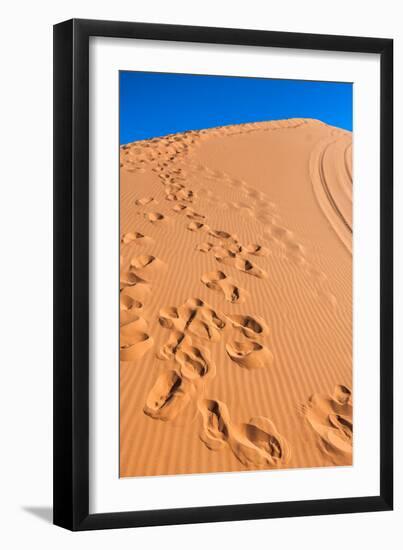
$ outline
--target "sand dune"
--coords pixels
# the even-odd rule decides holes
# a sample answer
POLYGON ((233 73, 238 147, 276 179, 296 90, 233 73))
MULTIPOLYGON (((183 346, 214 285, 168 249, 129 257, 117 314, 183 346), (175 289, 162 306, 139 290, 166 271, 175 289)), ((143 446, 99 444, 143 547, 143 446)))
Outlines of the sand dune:
POLYGON ((120 231, 121 237, 120 284, 120 475, 124 477, 282 468, 315 467, 352 464, 352 134, 314 120, 292 119, 187 132, 125 145, 120 150, 120 231))

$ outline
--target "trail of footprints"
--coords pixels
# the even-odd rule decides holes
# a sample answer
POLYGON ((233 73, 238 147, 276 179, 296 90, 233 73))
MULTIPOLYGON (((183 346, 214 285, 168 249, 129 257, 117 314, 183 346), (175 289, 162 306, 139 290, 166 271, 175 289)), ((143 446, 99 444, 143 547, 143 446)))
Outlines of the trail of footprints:
MULTIPOLYGON (((170 332, 166 343, 157 353, 157 358, 166 364, 148 394, 143 410, 147 416, 163 421, 172 421, 195 399, 203 423, 200 438, 208 448, 217 451, 227 447, 245 467, 273 467, 288 464, 291 454, 289 445, 270 420, 264 417, 251 418, 248 423, 232 423, 227 406, 218 400, 206 399, 204 395, 207 382, 215 377, 217 368, 211 356, 210 348, 226 334, 225 350, 234 365, 250 370, 271 367, 275 359, 263 341, 268 333, 268 327, 263 319, 247 315, 218 313, 200 298, 191 298, 181 305, 162 308, 159 313, 159 324, 170 332)), ((211 197, 211 190, 201 188, 196 192, 187 186, 188 175, 177 163, 187 160, 187 166, 200 178, 217 180, 243 193, 249 201, 230 202, 224 206, 254 217, 263 224, 263 237, 269 244, 279 246, 286 258, 315 275, 320 276, 306 259, 306 251, 290 230, 278 224, 277 206, 262 193, 246 185, 244 181, 193 162, 187 158, 191 149, 215 134, 211 131, 207 134, 200 132, 187 132, 181 136, 169 136, 122 147, 121 168, 141 173, 147 164, 156 173, 164 187, 165 201, 176 203, 172 208, 173 215, 185 216, 188 221, 186 230, 205 237, 205 241, 197 243, 196 250, 202 253, 212 253, 218 265, 217 270, 201 274, 200 282, 213 292, 219 292, 225 301, 234 305, 244 303, 249 294, 224 270, 228 267, 257 279, 267 279, 267 272, 251 258, 258 257, 264 258, 270 255, 269 249, 260 243, 240 244, 238 237, 223 230, 210 228, 204 215, 193 208, 199 194, 204 199, 211 197)), ((148 330, 148 322, 140 315, 155 280, 160 276, 166 266, 162 261, 152 255, 142 254, 132 256, 128 271, 121 274, 120 287, 120 361, 137 361, 153 347, 154 341, 148 330)), ((347 452, 351 423, 351 400, 348 406, 347 390, 340 386, 330 405, 331 413, 323 406, 323 399, 313 397, 304 410, 308 421, 326 446, 347 452)), ((138 232, 128 232, 121 237, 121 246, 139 246, 152 244, 152 239, 138 232)), ((156 211, 141 213, 152 225, 166 221, 166 214, 156 211)), ((133 206, 141 208, 158 203, 153 197, 137 198, 133 206)), ((245 125, 245 132, 265 129, 262 125, 245 125)))
MULTIPOLYGON (((253 188, 240 179, 236 179, 224 172, 210 169, 202 164, 190 164, 196 173, 202 174, 205 179, 212 179, 217 183, 227 186, 238 191, 244 196, 246 200, 233 201, 220 203, 220 208, 231 208, 243 215, 248 216, 260 222, 263 228, 262 237, 271 247, 276 247, 280 253, 282 258, 304 271, 314 283, 315 290, 317 294, 328 299, 333 306, 337 305, 336 299, 328 287, 324 272, 314 266, 308 258, 308 251, 299 241, 293 232, 281 224, 277 206, 267 195, 253 188)), ((205 232, 209 235, 210 229, 204 221, 195 226, 194 223, 189 229, 193 231, 205 232)), ((220 260, 232 266, 232 261, 225 252, 220 260)), ((209 196, 209 190, 205 189, 205 196, 209 196)), ((240 260, 238 265, 243 271, 240 260)), ((249 268, 249 264, 243 267, 249 268)), ((202 190, 197 191, 200 195, 202 190)))
MULTIPOLYGON (((263 237, 269 245, 275 246, 281 251, 282 257, 306 272, 315 283, 318 294, 327 297, 332 304, 336 306, 336 299, 327 287, 325 274, 321 270, 314 267, 307 257, 307 251, 291 231, 280 223, 276 204, 263 193, 246 184, 242 179, 233 178, 230 174, 207 167, 192 160, 191 152, 204 141, 224 134, 228 135, 245 134, 258 131, 274 131, 280 128, 296 128, 307 123, 302 119, 296 119, 286 122, 256 123, 223 127, 205 131, 192 131, 179 135, 173 135, 140 142, 122 147, 122 168, 137 170, 150 165, 164 186, 165 200, 179 202, 174 208, 175 213, 184 213, 189 220, 187 227, 189 231, 197 233, 207 233, 210 237, 213 232, 206 222, 205 216, 194 211, 190 205, 197 200, 197 195, 212 195, 211 190, 199 188, 197 192, 186 185, 194 177, 223 184, 240 192, 246 200, 233 201, 219 206, 233 208, 258 220, 263 226, 263 237), (185 160, 187 171, 181 166, 185 160)), ((221 256, 217 254, 217 260, 259 277, 264 277, 264 273, 260 273, 251 266, 251 262, 232 256, 223 250, 221 256)), ((143 215, 153 224, 164 221, 167 216, 159 212, 150 212, 143 215)), ((140 205, 146 205, 150 199, 138 199, 140 205)))

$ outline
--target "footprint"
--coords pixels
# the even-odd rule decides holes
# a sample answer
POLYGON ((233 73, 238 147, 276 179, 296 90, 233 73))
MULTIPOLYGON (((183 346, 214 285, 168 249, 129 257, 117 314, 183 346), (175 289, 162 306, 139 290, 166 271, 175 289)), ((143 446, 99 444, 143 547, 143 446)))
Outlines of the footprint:
POLYGON ((121 293, 120 302, 120 309, 123 311, 129 311, 133 309, 140 309, 144 306, 143 305, 140 301, 136 300, 132 297, 130 295, 121 293))
POLYGON ((167 307, 160 310, 159 317, 159 321, 162 326, 167 329, 174 330, 187 335, 191 335, 213 342, 219 341, 221 336, 220 332, 225 326, 225 321, 218 316, 216 312, 201 300, 197 298, 187 299, 185 303, 178 307, 167 307))
POLYGON ((235 243, 230 246, 223 246, 215 247, 214 250, 215 259, 219 262, 234 268, 242 272, 261 279, 267 278, 267 274, 266 271, 254 264, 242 255, 243 247, 239 243, 235 243))
POLYGON ((278 431, 274 423, 266 417, 257 417, 251 419, 248 423, 241 425, 239 429, 239 436, 233 444, 233 448, 234 452, 241 463, 248 467, 277 467, 288 463, 291 457, 291 452, 287 441, 278 431))
POLYGON ((245 291, 240 289, 239 287, 235 285, 231 278, 226 275, 223 271, 215 271, 204 274, 200 280, 210 289, 218 291, 223 293, 226 300, 232 303, 242 303, 245 299, 245 291))
POLYGON ((267 273, 261 268, 255 265, 247 259, 237 257, 234 262, 234 267, 240 271, 258 278, 267 278, 267 273))
POLYGON ((174 211, 178 213, 182 212, 188 209, 188 206, 180 203, 178 204, 176 204, 173 208, 174 211))
POLYGON ((226 446, 229 436, 230 419, 228 410, 225 404, 215 400, 204 399, 198 402, 198 408, 202 417, 202 430, 200 434, 200 438, 209 449, 215 451, 219 450, 226 446))
POLYGON ((144 301, 147 296, 151 291, 151 285, 141 278, 135 273, 133 271, 129 271, 129 272, 125 274, 121 274, 120 283, 120 290, 127 289, 125 293, 129 292, 132 297, 137 298, 141 301, 144 301))
POLYGON ((179 329, 183 323, 179 316, 177 307, 165 307, 160 310, 159 315, 159 321, 161 325, 165 328, 172 330, 173 329, 179 329))
POLYGON ((199 244, 196 246, 196 250, 201 252, 206 253, 213 249, 215 247, 214 243, 209 242, 206 242, 199 244))
POLYGON ((162 213, 156 212, 148 212, 150 213, 145 213, 144 216, 146 219, 152 223, 156 223, 164 220, 166 218, 165 217, 162 213))
MULTIPOLYGON (((165 360, 174 359, 177 352, 186 337, 190 345, 192 342, 191 337, 178 329, 172 329, 167 342, 163 346, 156 355, 159 360, 165 360)), ((165 329, 168 326, 163 325, 165 329)))
POLYGON ((200 438, 207 448, 213 451, 218 451, 228 446, 237 459, 245 466, 249 468, 257 468, 278 467, 288 463, 291 456, 290 448, 286 440, 278 431, 272 421, 265 417, 252 418, 248 423, 237 425, 232 422, 226 404, 217 400, 203 399, 198 401, 198 409, 202 418, 202 428, 200 434, 200 438))
POLYGON ((131 258, 130 269, 134 274, 143 278, 147 281, 147 277, 154 277, 158 274, 164 269, 165 265, 161 260, 152 255, 142 255, 131 258))
MULTIPOLYGON (((120 290, 128 286, 134 286, 144 281, 134 273, 130 271, 129 272, 120 274, 120 290)), ((122 266, 122 261, 121 264, 122 266)))
POLYGON ((186 217, 189 219, 197 221, 199 220, 203 220, 207 217, 203 215, 198 213, 191 209, 188 209, 186 212, 186 217))
POLYGON ((209 341, 216 342, 220 340, 220 334, 218 329, 213 325, 209 322, 201 318, 197 318, 192 320, 187 329, 189 333, 195 336, 209 341))
POLYGON ((271 366, 273 362, 273 355, 265 346, 255 341, 250 340, 241 342, 235 341, 226 344, 226 350, 231 360, 233 361, 242 367, 250 370, 264 368, 271 366))
POLYGON ((216 372, 216 367, 211 358, 209 351, 205 348, 199 345, 194 345, 190 335, 175 329, 171 333, 167 343, 161 349, 156 356, 162 360, 173 360, 176 362, 178 371, 183 378, 193 381, 199 381, 207 377, 211 378, 215 376, 216 372))
POLYGON ((138 311, 143 308, 143 302, 142 302, 129 294, 126 289, 120 292, 120 322, 122 326, 134 320, 138 317, 138 311))
MULTIPOLYGON (((147 398, 144 410, 145 414, 155 419, 172 420, 187 406, 192 399, 196 399, 203 389, 205 380, 216 375, 216 367, 211 358, 209 351, 201 346, 193 344, 191 336, 184 332, 174 328, 171 332, 169 339, 157 355, 160 360, 169 360, 174 367, 163 371, 156 381, 147 398)), ((160 321, 166 327, 172 327, 171 322, 165 322, 172 318, 177 321, 180 317, 176 308, 165 308, 160 313, 160 321)))
POLYGON ((337 385, 332 395, 313 395, 303 409, 304 415, 309 424, 318 435, 322 443, 322 448, 325 453, 331 457, 333 462, 337 464, 342 464, 351 463, 353 436, 352 411, 352 395, 351 391, 347 386, 337 385))
POLYGON ((133 330, 144 332, 146 332, 148 327, 148 323, 147 322, 144 318, 137 315, 136 315, 127 323, 122 323, 120 324, 121 328, 122 331, 124 327, 130 325, 130 332, 133 330))
POLYGON ((192 221, 187 227, 188 230, 193 232, 198 231, 205 231, 209 229, 207 225, 200 222, 194 221, 192 221))
POLYGON ((120 360, 124 362, 136 361, 142 357, 146 352, 150 350, 153 345, 153 339, 144 331, 147 327, 146 322, 140 317, 136 317, 132 321, 120 327, 120 360))
POLYGON ((343 405, 351 405, 352 403, 352 395, 351 391, 347 386, 341 385, 336 385, 333 395, 334 400, 338 403, 342 404, 343 405))
POLYGON ((242 253, 243 249, 242 245, 239 245, 241 244, 234 242, 236 243, 229 244, 225 247, 222 247, 222 249, 226 251, 229 255, 234 257, 237 255, 242 253))
POLYGON ((191 208, 185 205, 181 204, 178 204, 173 207, 173 210, 178 213, 179 213, 183 212, 189 219, 197 221, 204 220, 205 216, 196 212, 191 208))
POLYGON ((220 332, 225 326, 225 322, 218 316, 216 312, 201 300, 197 298, 188 299, 183 305, 178 308, 178 314, 184 324, 184 330, 200 338, 215 342, 220 340, 220 332))
POLYGON ((154 419, 158 419, 164 421, 169 421, 174 419, 190 402, 190 385, 180 375, 174 368, 170 370, 164 370, 158 377, 154 385, 148 394, 144 408, 144 413, 154 419))
POLYGON ((242 334, 248 338, 258 338, 268 333, 268 328, 265 322, 262 318, 258 317, 253 317, 249 315, 238 315, 226 315, 226 318, 231 322, 233 327, 239 329, 242 334))
POLYGON ((233 242, 237 242, 238 241, 238 237, 229 233, 225 231, 219 230, 211 230, 210 232, 209 230, 209 235, 219 239, 232 240, 233 242))
POLYGON ((182 186, 180 186, 179 191, 177 187, 177 189, 172 189, 166 190, 166 200, 173 201, 179 201, 181 200, 187 202, 193 202, 195 195, 193 191, 185 188, 182 186))
POLYGON ((189 337, 185 340, 183 340, 183 344, 179 346, 175 355, 175 359, 180 365, 180 373, 182 377, 191 380, 195 380, 204 378, 207 376, 214 377, 216 373, 216 369, 215 365, 212 361, 208 350, 201 347, 197 347, 191 344, 189 337))
POLYGON ((164 175, 165 181, 164 186, 165 184, 165 191, 166 195, 174 194, 180 191, 184 188, 184 185, 179 183, 175 183, 175 178, 173 178, 171 174, 168 173, 164 175))
POLYGON ((152 197, 145 197, 143 198, 142 198, 135 200, 135 205, 138 206, 144 206, 154 201, 154 198, 152 197))
POLYGON ((148 266, 154 265, 160 261, 154 256, 150 255, 143 255, 133 258, 131 261, 131 266, 132 266, 136 269, 140 269, 144 268, 148 266))
POLYGON ((137 232, 131 233, 133 232, 129 232, 129 233, 124 234, 121 239, 121 243, 124 244, 128 244, 132 242, 134 242, 137 244, 144 245, 151 244, 154 240, 149 237, 147 237, 141 233, 137 232))
POLYGON ((337 414, 329 414, 329 421, 331 425, 342 432, 345 437, 349 440, 351 440, 353 435, 353 429, 352 422, 347 418, 341 415, 337 414))
POLYGON ((249 244, 242 249, 249 254, 257 256, 266 256, 268 255, 268 251, 266 248, 259 244, 249 244))
POLYGON ((226 246, 222 245, 220 241, 220 244, 214 247, 213 251, 215 258, 218 262, 226 263, 224 264, 234 267, 234 260, 237 256, 236 249, 226 246))

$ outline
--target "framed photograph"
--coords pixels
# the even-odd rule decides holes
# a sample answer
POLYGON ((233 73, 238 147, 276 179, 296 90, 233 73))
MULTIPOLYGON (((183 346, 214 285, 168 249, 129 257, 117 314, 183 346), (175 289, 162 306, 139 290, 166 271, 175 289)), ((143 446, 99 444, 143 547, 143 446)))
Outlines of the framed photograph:
POLYGON ((393 381, 392 376, 393 300, 393 41, 384 39, 72 19, 54 26, 54 524, 73 530, 82 530, 391 510, 393 505, 393 381))

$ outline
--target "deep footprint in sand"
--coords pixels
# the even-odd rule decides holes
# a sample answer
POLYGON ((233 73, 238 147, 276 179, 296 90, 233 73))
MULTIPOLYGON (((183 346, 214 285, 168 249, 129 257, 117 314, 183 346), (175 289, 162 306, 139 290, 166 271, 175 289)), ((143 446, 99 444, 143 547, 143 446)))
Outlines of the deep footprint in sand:
POLYGON ((130 271, 124 274, 121 274, 120 283, 120 290, 125 292, 122 294, 127 294, 140 301, 144 302, 150 293, 152 288, 151 285, 132 271, 130 271))
POLYGON ((144 216, 149 222, 154 223, 161 222, 167 218, 161 213, 157 212, 147 212, 149 213, 145 213, 144 216))
POLYGON ((234 341, 226 344, 226 351, 231 360, 247 370, 252 370, 270 367, 273 363, 273 354, 263 345, 255 341, 250 340, 248 341, 234 341))
POLYGON ((164 270, 165 266, 164 262, 163 262, 156 257, 152 255, 139 255, 141 256, 136 256, 131 259, 130 267, 130 271, 141 278, 147 281, 149 278, 153 278, 158 275, 164 270))
POLYGON ((216 368, 214 363, 212 360, 208 349, 198 346, 192 345, 191 339, 187 336, 177 348, 175 355, 175 359, 180 365, 180 373, 183 378, 194 381, 207 377, 211 378, 215 376, 216 372, 216 368))
POLYGON ((143 309, 143 303, 135 297, 129 294, 128 289, 124 289, 120 294, 120 322, 122 325, 128 323, 137 318, 139 310, 143 309))
POLYGON ((205 379, 214 377, 216 373, 216 368, 215 364, 212 360, 209 350, 199 344, 193 344, 191 336, 174 328, 171 333, 167 343, 163 346, 157 354, 157 358, 161 360, 171 360, 175 361, 176 367, 182 378, 197 383, 195 387, 205 379))
POLYGON ((205 243, 201 243, 196 246, 196 250, 201 252, 206 253, 210 251, 216 246, 214 243, 208 242, 203 242, 205 243))
POLYGON ((289 462, 291 454, 289 446, 285 439, 278 431, 272 421, 265 417, 252 418, 248 423, 237 425, 232 422, 227 406, 221 401, 210 399, 203 399, 198 401, 198 408, 202 418, 202 428, 200 434, 200 438, 207 448, 213 451, 218 451, 228 446, 237 459, 246 467, 264 468, 281 466, 289 462))
POLYGON ((190 203, 194 201, 195 195, 193 191, 185 188, 182 184, 170 184, 166 185, 165 192, 166 196, 166 200, 171 201, 182 201, 190 203))
POLYGON ((352 416, 352 395, 351 390, 346 386, 337 384, 332 395, 313 395, 303 409, 304 415, 309 424, 318 435, 322 443, 322 448, 325 453, 331 457, 334 463, 345 463, 346 458, 351 460, 352 456, 353 431, 352 416))
MULTIPOLYGON (((161 323, 162 326, 171 330, 168 340, 160 349, 156 355, 157 358, 161 360, 168 360, 174 358, 178 350, 183 343, 186 338, 191 345, 191 337, 180 330, 171 327, 161 323)), ((159 321, 161 322, 161 317, 159 321)))
POLYGON ((234 260, 234 267, 240 271, 252 276, 262 279, 267 278, 267 272, 246 259, 240 258, 239 257, 234 260))
POLYGON ((231 315, 226 315, 226 318, 231 322, 233 327, 239 329, 240 333, 249 338, 255 339, 268 334, 268 327, 263 319, 257 316, 253 317, 249 315, 238 315, 235 314, 231 315))
POLYGON ((284 465, 288 463, 291 457, 291 451, 288 443, 284 437, 279 433, 274 423, 266 417, 257 417, 250 419, 248 423, 239 426, 238 431, 238 438, 236 438, 232 446, 235 454, 242 464, 247 467, 276 467, 284 465))
POLYGON ((219 450, 226 446, 229 436, 230 419, 227 407, 221 402, 209 399, 204 399, 198 402, 198 408, 202 417, 202 429, 200 433, 200 438, 210 450, 219 450))
POLYGON ((200 231, 208 231, 209 229, 209 227, 207 225, 200 222, 194 221, 192 221, 187 227, 188 230, 193 232, 200 231))
POLYGON ((225 321, 219 317, 217 313, 205 303, 201 300, 197 298, 191 298, 179 307, 166 307, 161 309, 159 315, 159 321, 162 326, 167 329, 174 330, 187 335, 191 335, 213 342, 219 341, 221 336, 220 332, 225 326, 225 321))
POLYGON ((235 242, 239 241, 237 236, 222 230, 211 230, 210 232, 209 230, 209 235, 218 239, 228 240, 229 241, 235 242))
POLYGON ((266 248, 259 244, 254 243, 244 246, 243 249, 246 253, 256 256, 266 256, 270 253, 269 252, 266 248))
POLYGON ((183 328, 184 324, 182 320, 179 316, 177 307, 165 307, 160 310, 159 315, 159 321, 162 327, 172 330, 175 329, 179 330, 183 328))
POLYGON ((178 414, 189 404, 191 395, 189 383, 181 377, 175 369, 164 370, 158 377, 154 385, 148 394, 144 408, 144 413, 154 419, 165 421, 169 421, 175 419, 178 414))
POLYGON ((201 278, 201 280, 209 289, 221 292, 223 293, 225 298, 228 302, 235 303, 241 303, 245 301, 246 292, 235 284, 233 280, 229 277, 222 271, 215 271, 204 274, 201 278))
POLYGON ((144 206, 154 201, 154 198, 152 197, 143 197, 145 198, 136 199, 135 201, 135 205, 138 206, 144 206))
POLYGON ((120 331, 120 360, 126 362, 135 361, 139 359, 148 351, 153 347, 153 338, 146 332, 147 324, 143 318, 136 316, 132 321, 121 326, 120 331))
POLYGON ((268 275, 265 270, 254 264, 243 255, 243 247, 238 243, 234 243, 229 246, 219 246, 213 249, 216 261, 237 269, 237 270, 260 279, 266 279, 268 275))
POLYGON ((128 232, 123 235, 121 239, 121 243, 124 244, 129 244, 134 242, 136 244, 143 245, 147 245, 152 243, 154 241, 151 238, 146 236, 141 233, 137 232, 128 232))
POLYGON ((177 212, 175 213, 180 213, 186 211, 188 208, 188 206, 180 203, 178 204, 177 204, 173 207, 173 211, 177 212))
POLYGON ((205 219, 205 216, 201 214, 196 212, 191 208, 183 204, 179 203, 173 207, 173 210, 177 213, 184 213, 188 219, 196 221, 200 221, 205 219))
POLYGON ((207 304, 198 298, 193 298, 188 300, 178 308, 178 314, 184 325, 184 331, 206 340, 214 342, 220 340, 221 336, 220 332, 225 326, 225 321, 207 304))
POLYGON ((188 405, 191 400, 196 400, 203 390, 206 379, 215 377, 216 367, 212 360, 208 349, 192 344, 192 339, 189 335, 177 330, 173 330, 168 341, 157 355, 158 359, 169 361, 172 366, 169 370, 164 370, 157 379, 147 398, 143 413, 155 419, 172 420, 188 405))

